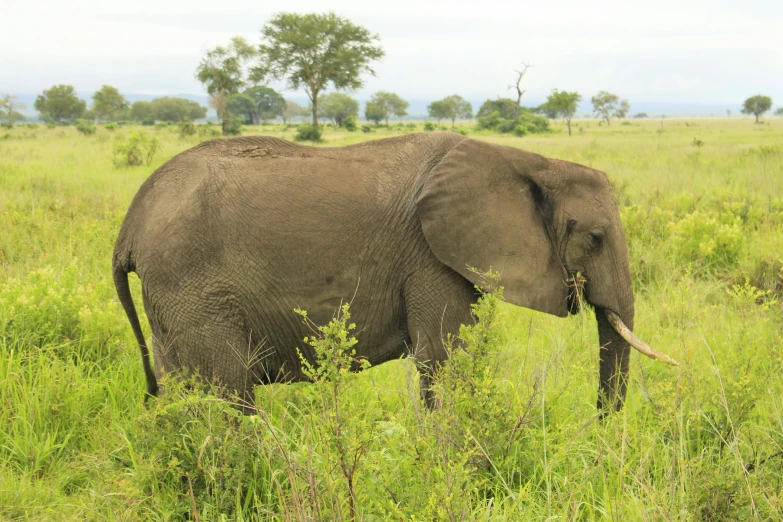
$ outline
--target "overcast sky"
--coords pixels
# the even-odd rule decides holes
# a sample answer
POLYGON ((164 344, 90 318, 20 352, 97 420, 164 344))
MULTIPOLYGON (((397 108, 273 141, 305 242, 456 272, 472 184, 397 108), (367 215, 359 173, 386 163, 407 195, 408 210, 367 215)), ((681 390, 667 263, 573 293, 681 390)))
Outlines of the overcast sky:
POLYGON ((410 99, 435 99, 455 92, 471 99, 505 95, 514 70, 524 60, 533 65, 524 81, 529 101, 543 98, 553 88, 580 91, 586 99, 602 88, 641 103, 739 103, 750 95, 763 92, 783 106, 783 0, 569 1, 565 2, 493 1, 362 0, 298 1, 229 0, 204 2, 176 0, 97 1, 93 0, 3 0, 0 40, 0 92, 36 93, 57 83, 72 83, 78 91, 91 92, 108 83, 124 92, 156 94, 203 93, 203 88, 194 78, 194 70, 205 51, 240 34, 255 44, 260 41, 259 28, 277 11, 316 12, 332 10, 378 34, 387 56, 375 66, 377 77, 368 77, 364 87, 355 94, 362 98, 379 89, 392 90, 410 99))

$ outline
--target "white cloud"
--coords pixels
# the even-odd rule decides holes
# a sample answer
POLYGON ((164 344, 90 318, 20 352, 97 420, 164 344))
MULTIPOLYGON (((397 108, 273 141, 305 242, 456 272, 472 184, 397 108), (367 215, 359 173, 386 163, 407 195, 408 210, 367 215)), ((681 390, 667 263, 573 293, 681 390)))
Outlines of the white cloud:
MULTIPOLYGON (((542 98, 553 87, 578 90, 587 98, 600 88, 647 102, 735 102, 751 93, 764 92, 783 102, 783 36, 779 29, 783 21, 783 2, 772 0, 737 2, 663 0, 653 3, 613 1, 535 3, 530 2, 397 0, 390 2, 331 1, 327 7, 380 35, 387 57, 376 66, 377 78, 368 78, 362 95, 384 87, 408 97, 432 98, 454 93, 475 97, 502 95, 521 59, 534 64, 525 81, 529 97, 542 98)), ((37 93, 55 83, 71 83, 81 91, 95 90, 103 84, 112 84, 126 92, 162 93, 203 92, 192 73, 205 50, 240 34, 254 42, 259 40, 259 29, 273 13, 282 10, 305 12, 326 10, 323 2, 310 1, 273 4, 247 0, 227 2, 159 1, 111 2, 90 0, 18 2, 3 8, 4 20, 0 38, 0 91, 37 93)))

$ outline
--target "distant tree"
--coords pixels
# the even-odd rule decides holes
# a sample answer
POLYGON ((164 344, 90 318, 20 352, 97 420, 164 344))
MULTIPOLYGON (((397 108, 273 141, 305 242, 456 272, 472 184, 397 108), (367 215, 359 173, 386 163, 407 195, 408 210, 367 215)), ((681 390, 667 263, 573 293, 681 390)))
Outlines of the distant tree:
POLYGON ((519 112, 519 108, 515 101, 509 98, 498 98, 494 100, 488 98, 481 106, 476 115, 477 118, 488 116, 495 112, 498 112, 500 117, 504 119, 512 120, 516 118, 519 112))
POLYGON ((162 97, 154 99, 150 103, 151 111, 150 115, 154 120, 172 122, 180 122, 186 120, 191 121, 206 118, 207 108, 194 101, 178 97, 162 97))
POLYGON ((401 118, 407 114, 407 110, 409 103, 396 94, 386 91, 379 91, 372 95, 370 102, 375 106, 375 110, 386 122, 386 126, 389 126, 388 120, 392 114, 401 118))
POLYGON ((302 106, 297 103, 290 100, 285 100, 285 106, 282 115, 283 123, 286 124, 295 117, 304 116, 308 114, 302 106))
POLYGON ((758 94, 746 99, 743 105, 741 112, 744 114, 753 114, 755 117, 755 123, 759 124, 759 117, 771 109, 773 103, 771 97, 758 94))
POLYGON ((438 120, 439 124, 441 119, 452 119, 452 127, 454 127, 456 119, 460 117, 464 118, 468 118, 472 117, 472 108, 471 104, 459 95, 452 95, 440 100, 439 100, 428 105, 428 112, 430 116, 438 120))
POLYGON ((778 116, 782 118, 783 118, 783 107, 779 107, 774 113, 774 115, 778 116))
POLYGON ((15 95, 8 94, 0 96, 0 119, 6 120, 8 124, 12 125, 17 121, 26 121, 26 117, 17 110, 21 109, 25 109, 26 105, 18 100, 18 99, 15 95))
POLYGON ((52 119, 60 123, 64 120, 72 120, 82 117, 86 109, 86 105, 85 101, 80 99, 76 96, 74 87, 70 85, 61 84, 44 91, 37 98, 33 107, 40 112, 42 119, 52 119))
POLYGON ((731 118, 732 113, 733 112, 729 109, 726 110, 727 116, 729 118, 731 118))
POLYGON ((571 136, 571 121, 577 110, 579 102, 582 100, 582 96, 577 92, 560 91, 553 89, 551 94, 547 98, 547 100, 544 105, 550 110, 564 119, 567 124, 569 136, 571 136))
POLYGON ((152 104, 148 101, 136 101, 131 105, 130 112, 130 116, 132 120, 136 121, 141 122, 148 119, 152 119, 152 104))
POLYGON ((594 112, 596 116, 600 116, 610 126, 610 118, 624 118, 630 110, 630 105, 627 100, 620 100, 618 96, 601 90, 597 95, 593 96, 591 100, 594 108, 594 112))
POLYGON ((124 96, 114 87, 107 85, 103 85, 101 89, 95 92, 92 98, 93 99, 92 110, 99 120, 115 121, 118 114, 128 109, 129 105, 124 96))
POLYGON ((365 105, 365 117, 367 121, 372 121, 377 124, 388 117, 388 114, 384 112, 382 108, 376 103, 372 101, 368 101, 365 105))
POLYGON ((514 120, 518 119, 519 112, 519 108, 521 103, 521 99, 523 95, 526 91, 521 89, 521 82, 527 71, 531 67, 527 62, 522 62, 523 67, 521 71, 515 70, 517 74, 514 85, 509 85, 509 90, 514 88, 517 92, 517 101, 515 105, 514 120))
POLYGON ((643 119, 648 118, 648 114, 644 112, 640 112, 642 113, 638 113, 633 116, 634 119, 643 119))
POLYGON ((369 63, 385 56, 382 48, 374 44, 380 40, 378 36, 344 18, 333 13, 317 14, 278 13, 262 29, 263 42, 259 48, 259 65, 252 70, 252 80, 259 82, 271 78, 288 80, 289 88, 296 90, 303 88, 311 101, 313 125, 318 127, 318 96, 330 84, 337 90, 354 90, 362 86, 360 75, 364 73, 375 74, 369 63))
POLYGON ((230 115, 240 117, 245 124, 256 124, 260 122, 258 112, 255 100, 250 96, 244 92, 230 95, 227 102, 227 111, 230 115))
POLYGON ((222 135, 228 135, 230 120, 227 107, 229 95, 238 93, 246 83, 244 66, 255 54, 254 48, 241 37, 234 37, 228 46, 219 46, 207 52, 197 68, 196 78, 205 85, 207 91, 210 96, 210 104, 215 108, 222 123, 222 135))
POLYGON ((327 94, 322 97, 319 112, 320 114, 329 119, 338 127, 342 127, 344 120, 352 116, 357 118, 359 111, 359 104, 356 100, 344 93, 335 92, 327 94))
POLYGON ((253 122, 257 124, 259 120, 263 122, 277 118, 278 116, 282 116, 284 111, 286 102, 283 96, 272 88, 265 86, 253 86, 242 92, 249 96, 254 100, 256 107, 256 112, 257 120, 253 122))

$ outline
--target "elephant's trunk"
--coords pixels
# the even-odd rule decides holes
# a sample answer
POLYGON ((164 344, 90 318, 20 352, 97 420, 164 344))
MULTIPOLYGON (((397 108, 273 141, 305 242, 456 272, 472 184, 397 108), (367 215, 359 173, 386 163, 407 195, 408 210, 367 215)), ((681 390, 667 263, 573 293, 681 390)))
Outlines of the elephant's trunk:
MULTIPOLYGON (((598 328, 600 348, 600 366, 599 370, 600 384, 597 404, 599 411, 604 413, 610 410, 619 410, 623 405, 626 394, 630 355, 630 345, 612 326, 603 310, 596 307, 595 311, 598 328)), ((633 312, 626 317, 632 328, 633 322, 633 312)))

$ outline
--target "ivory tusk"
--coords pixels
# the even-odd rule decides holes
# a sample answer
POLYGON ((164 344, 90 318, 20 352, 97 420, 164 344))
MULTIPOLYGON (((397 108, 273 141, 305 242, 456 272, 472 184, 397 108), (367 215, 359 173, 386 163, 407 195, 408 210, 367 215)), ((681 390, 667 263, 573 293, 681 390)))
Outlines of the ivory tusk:
POLYGON ((604 311, 606 318, 619 335, 634 348, 646 356, 651 358, 673 366, 679 366, 679 363, 667 355, 655 350, 638 338, 622 321, 618 315, 610 310, 606 309, 604 311))

